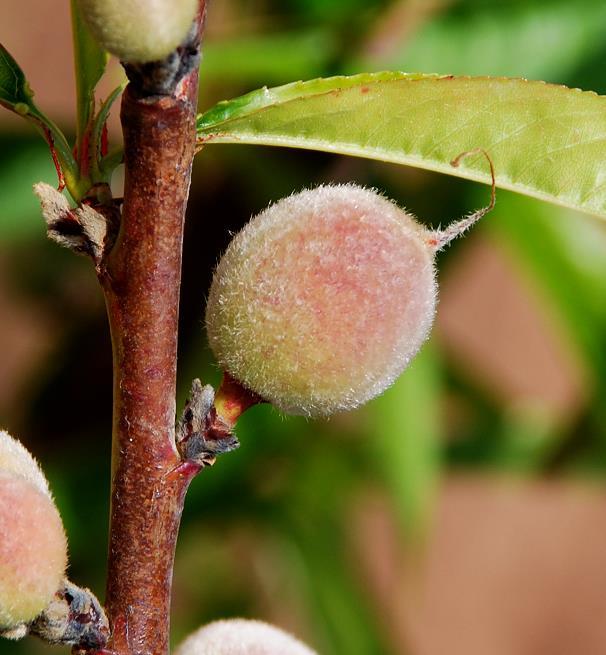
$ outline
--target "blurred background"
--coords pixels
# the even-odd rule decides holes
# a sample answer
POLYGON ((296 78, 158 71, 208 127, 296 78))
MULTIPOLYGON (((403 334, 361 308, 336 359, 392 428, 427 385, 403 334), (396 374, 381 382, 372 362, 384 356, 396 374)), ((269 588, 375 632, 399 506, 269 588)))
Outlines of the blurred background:
MULTIPOLYGON (((205 621, 235 615, 265 619, 297 634, 324 655, 595 655, 606 653, 606 227, 596 219, 500 190, 495 211, 467 236, 438 257, 441 296, 436 330, 410 369, 385 395, 360 410, 325 422, 283 417, 267 406, 252 408, 237 427, 242 447, 194 480, 186 505, 175 569, 173 644, 205 621)), ((34 451, 47 473, 70 535, 70 578, 103 595, 107 533, 111 407, 111 351, 102 298, 90 263, 48 242, 30 185, 38 180, 56 182, 46 147, 28 126, 2 110, 0 126, 0 424, 34 451)), ((258 87, 319 76, 389 69, 460 74, 521 76, 606 92, 606 5, 598 0, 216 0, 210 3, 201 84, 201 109, 258 87)), ((379 187, 430 225, 448 222, 488 201, 488 188, 432 173, 359 159, 262 147, 215 145, 198 154, 187 221, 179 365, 181 406, 193 376, 216 384, 220 376, 207 349, 202 321, 211 272, 231 233, 270 202, 302 187, 335 180, 379 187)), ((1 9, 0 38, 28 74, 39 105, 71 135, 75 110, 68 3, 6 0, 1 9)), ((37 655, 52 650, 32 640, 0 643, 0 653, 37 655)), ((104 80, 105 94, 121 77, 115 61, 104 80)), ((114 115, 112 133, 119 138, 114 115)))

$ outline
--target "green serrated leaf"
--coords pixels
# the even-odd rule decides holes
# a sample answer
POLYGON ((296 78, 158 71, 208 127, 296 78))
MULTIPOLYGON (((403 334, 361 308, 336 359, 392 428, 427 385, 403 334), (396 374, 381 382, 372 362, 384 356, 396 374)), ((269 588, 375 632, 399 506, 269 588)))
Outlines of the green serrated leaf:
POLYGON ((32 100, 33 94, 28 84, 23 72, 16 62, 4 47, 0 44, 0 104, 22 115, 27 114, 33 104, 32 100))
POLYGON ((33 93, 21 68, 7 50, 0 43, 0 105, 20 115, 34 124, 41 133, 51 148, 52 153, 57 159, 63 173, 67 187, 74 198, 78 196, 78 170, 67 140, 62 132, 54 122, 38 109, 33 100, 33 93))
POLYGON ((424 168, 486 183, 490 181, 485 159, 481 156, 468 158, 456 169, 449 164, 459 153, 478 148, 486 149, 494 162, 497 186, 606 218, 606 159, 603 152, 606 139, 606 97, 565 87, 518 79, 461 77, 383 72, 299 82, 271 89, 261 89, 234 100, 220 103, 198 118, 198 136, 201 143, 245 143, 303 148, 353 155, 424 168))

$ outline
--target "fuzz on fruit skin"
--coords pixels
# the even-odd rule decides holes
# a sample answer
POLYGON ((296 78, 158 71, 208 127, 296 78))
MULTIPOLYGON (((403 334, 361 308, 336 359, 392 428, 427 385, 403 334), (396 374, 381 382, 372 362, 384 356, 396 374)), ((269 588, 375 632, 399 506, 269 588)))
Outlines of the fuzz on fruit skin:
POLYGON ((258 215, 233 239, 217 267, 208 298, 206 322, 210 346, 222 367, 244 386, 287 413, 318 416, 357 407, 385 390, 404 370, 427 337, 434 318, 437 291, 433 258, 436 246, 429 243, 429 235, 412 216, 376 192, 349 184, 308 189, 277 202, 258 215))
POLYGON ((12 472, 1 471, 0 479, 0 631, 9 631, 31 621, 42 612, 53 598, 63 579, 67 562, 67 544, 61 519, 51 497, 26 477, 12 472))
POLYGON ((9 473, 21 476, 36 487, 41 492, 50 498, 50 494, 47 481, 39 466, 34 458, 30 453, 19 441, 15 439, 4 430, 0 430, 0 472, 9 473))
POLYGON ((287 633, 266 623, 250 620, 235 619, 214 622, 198 630, 188 637, 177 649, 174 655, 316 655, 316 653, 287 633))
POLYGON ((102 47, 112 54, 129 63, 144 63, 163 59, 183 42, 192 24, 198 8, 198 0, 78 0, 83 17, 94 36, 102 47))

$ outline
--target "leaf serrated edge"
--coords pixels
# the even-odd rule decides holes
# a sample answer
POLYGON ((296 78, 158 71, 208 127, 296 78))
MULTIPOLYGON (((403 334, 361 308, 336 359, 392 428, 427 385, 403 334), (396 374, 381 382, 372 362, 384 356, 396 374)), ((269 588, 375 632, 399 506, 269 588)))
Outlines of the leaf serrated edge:
MULTIPOLYGON (((420 74, 384 71, 376 73, 320 78, 303 82, 296 82, 269 89, 265 87, 234 99, 221 102, 197 117, 197 133, 200 146, 210 143, 240 143, 314 150, 366 158, 424 169, 490 185, 490 175, 464 167, 457 169, 444 162, 410 154, 397 157, 382 148, 361 148, 356 144, 333 144, 328 140, 281 137, 272 135, 241 132, 232 135, 227 128, 228 123, 253 116, 278 105, 282 107, 299 100, 326 95, 336 91, 343 91, 370 84, 425 81, 429 80, 444 81, 448 80, 510 83, 551 88, 563 93, 590 96, 606 102, 606 97, 592 91, 543 81, 520 78, 481 76, 462 76, 435 74, 420 74), (218 120, 213 120, 216 113, 222 117, 218 120), (333 84, 332 88, 318 88, 333 84)), ((498 177, 498 187, 529 196, 559 206, 606 219, 606 212, 579 205, 558 196, 548 194, 505 177, 501 173, 498 177)))

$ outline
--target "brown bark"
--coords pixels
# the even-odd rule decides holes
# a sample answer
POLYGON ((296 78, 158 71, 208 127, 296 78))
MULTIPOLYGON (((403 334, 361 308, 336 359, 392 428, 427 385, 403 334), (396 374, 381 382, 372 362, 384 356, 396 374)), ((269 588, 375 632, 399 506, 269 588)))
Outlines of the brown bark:
POLYGON ((182 463, 175 446, 175 406, 178 315, 183 227, 195 141, 195 119, 197 95, 197 67, 183 78, 172 95, 143 97, 130 85, 123 96, 122 107, 126 177, 122 220, 119 235, 101 273, 110 323, 114 355, 114 405, 111 518, 106 608, 112 631, 108 649, 119 655, 168 655, 170 596, 175 545, 185 492, 198 467, 182 463))

